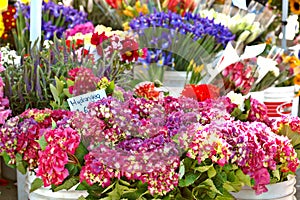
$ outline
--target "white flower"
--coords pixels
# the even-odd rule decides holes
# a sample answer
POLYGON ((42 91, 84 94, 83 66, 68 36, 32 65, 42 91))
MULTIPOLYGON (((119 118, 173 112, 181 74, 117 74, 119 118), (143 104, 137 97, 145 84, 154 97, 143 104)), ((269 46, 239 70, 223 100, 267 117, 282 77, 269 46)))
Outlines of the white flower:
POLYGON ((239 109, 243 111, 244 109, 244 104, 245 98, 242 94, 233 92, 232 90, 231 92, 229 92, 226 96, 230 98, 232 103, 233 103, 237 105, 238 105, 239 109))
POLYGON ((21 57, 17 55, 16 51, 12 50, 11 51, 7 45, 6 47, 2 47, 0 48, 1 54, 1 64, 5 67, 9 65, 13 65, 17 67, 20 66, 21 57))
POLYGON ((43 47, 47 49, 49 49, 52 44, 53 46, 53 42, 50 40, 45 40, 43 43, 43 47))

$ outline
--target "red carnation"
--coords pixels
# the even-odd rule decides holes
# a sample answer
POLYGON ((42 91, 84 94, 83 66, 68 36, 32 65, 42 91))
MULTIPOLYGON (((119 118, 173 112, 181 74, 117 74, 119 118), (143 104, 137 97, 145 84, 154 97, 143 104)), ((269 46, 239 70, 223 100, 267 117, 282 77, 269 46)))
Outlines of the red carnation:
POLYGON ((96 45, 102 44, 102 42, 108 38, 105 34, 105 32, 104 32, 100 34, 96 32, 95 34, 94 32, 91 38, 91 44, 96 45))

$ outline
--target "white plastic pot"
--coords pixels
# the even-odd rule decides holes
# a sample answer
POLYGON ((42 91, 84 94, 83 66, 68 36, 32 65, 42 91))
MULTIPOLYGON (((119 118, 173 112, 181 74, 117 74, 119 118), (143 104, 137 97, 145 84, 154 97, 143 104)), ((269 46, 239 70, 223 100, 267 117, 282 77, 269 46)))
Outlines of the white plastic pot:
POLYGON ((242 190, 236 193, 232 192, 231 194, 238 200, 296 200, 296 198, 294 195, 296 192, 295 183, 296 185, 296 180, 295 176, 291 176, 289 180, 287 181, 282 182, 274 184, 270 184, 266 186, 268 188, 268 192, 258 195, 256 195, 254 190, 252 188, 248 187, 243 187, 242 190))
POLYGON ((28 195, 30 200, 77 200, 80 196, 86 197, 88 196, 88 192, 84 190, 76 190, 74 189, 78 186, 76 185, 72 188, 68 190, 61 190, 56 192, 52 192, 50 187, 42 187, 30 193, 30 190, 32 182, 35 180, 36 176, 32 174, 28 173, 27 174, 25 181, 25 191, 26 191, 28 195))

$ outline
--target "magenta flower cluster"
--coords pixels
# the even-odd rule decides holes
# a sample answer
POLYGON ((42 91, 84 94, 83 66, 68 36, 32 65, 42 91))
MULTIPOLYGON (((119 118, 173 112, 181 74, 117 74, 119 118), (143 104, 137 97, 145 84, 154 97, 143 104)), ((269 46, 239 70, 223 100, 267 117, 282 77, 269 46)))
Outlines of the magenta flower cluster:
POLYGON ((195 135, 191 144, 190 144, 187 156, 194 159, 198 159, 199 164, 208 158, 219 165, 223 166, 228 163, 235 164, 247 175, 254 179, 255 183, 253 189, 255 189, 257 194, 260 194, 267 191, 266 185, 270 183, 270 177, 269 170, 274 171, 280 165, 281 172, 295 172, 299 163, 296 153, 288 138, 274 134, 266 124, 259 122, 246 122, 226 120, 227 121, 217 121, 202 127, 200 129, 195 135))
POLYGON ((65 31, 66 37, 67 39, 70 36, 74 36, 79 33, 84 35, 89 33, 93 33, 95 28, 94 29, 94 25, 90 22, 85 22, 87 23, 84 23, 76 25, 72 28, 68 29, 65 31))
POLYGON ((9 164, 16 165, 16 158, 17 154, 21 155, 23 161, 25 161, 28 165, 28 170, 33 170, 39 165, 38 160, 38 153, 42 149, 37 141, 42 136, 50 129, 52 128, 52 122, 56 122, 58 124, 66 124, 66 118, 68 118, 73 114, 69 111, 57 110, 53 110, 47 109, 43 110, 31 109, 32 110, 27 110, 19 116, 11 118, 4 124, 0 130, 0 153, 6 153, 10 158, 9 164))
MULTIPOLYGON (((142 98, 135 98, 131 96, 122 101, 109 97, 89 105, 89 112, 90 122, 94 118, 102 121, 101 132, 94 134, 84 130, 85 134, 82 138, 86 138, 90 143, 89 148, 90 152, 85 156, 86 164, 82 169, 80 175, 81 181, 85 180, 90 184, 98 183, 106 188, 111 182, 113 178, 119 178, 123 176, 130 180, 139 180, 147 184, 149 192, 153 195, 156 194, 163 195, 172 190, 177 186, 179 177, 178 171, 180 160, 180 153, 178 145, 172 139, 173 135, 181 134, 192 135, 195 131, 194 124, 198 123, 198 115, 196 112, 199 108, 197 101, 184 97, 178 98, 168 97, 162 98, 156 101, 142 98)), ((182 140, 180 144, 186 144, 182 140)))
POLYGON ((222 71, 222 75, 224 80, 224 86, 227 91, 232 91, 244 94, 248 94, 250 91, 254 83, 257 78, 256 69, 257 67, 256 58, 250 58, 252 59, 248 59, 234 63, 228 66, 222 71))
POLYGON ((51 184, 58 185, 62 183, 69 174, 69 172, 65 166, 69 161, 68 154, 74 154, 76 149, 80 142, 80 136, 77 131, 69 127, 65 128, 59 127, 53 130, 48 129, 44 135, 47 145, 44 150, 40 150, 38 153, 38 167, 36 171, 36 176, 41 177, 44 183, 44 186, 50 186, 51 184))

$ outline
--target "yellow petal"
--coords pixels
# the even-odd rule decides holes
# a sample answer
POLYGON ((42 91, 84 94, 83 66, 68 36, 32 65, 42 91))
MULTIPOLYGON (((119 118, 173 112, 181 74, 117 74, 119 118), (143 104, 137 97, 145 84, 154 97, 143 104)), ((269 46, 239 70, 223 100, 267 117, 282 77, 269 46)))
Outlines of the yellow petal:
POLYGON ((0 3, 0 12, 6 11, 8 6, 8 0, 1 0, 0 3))

